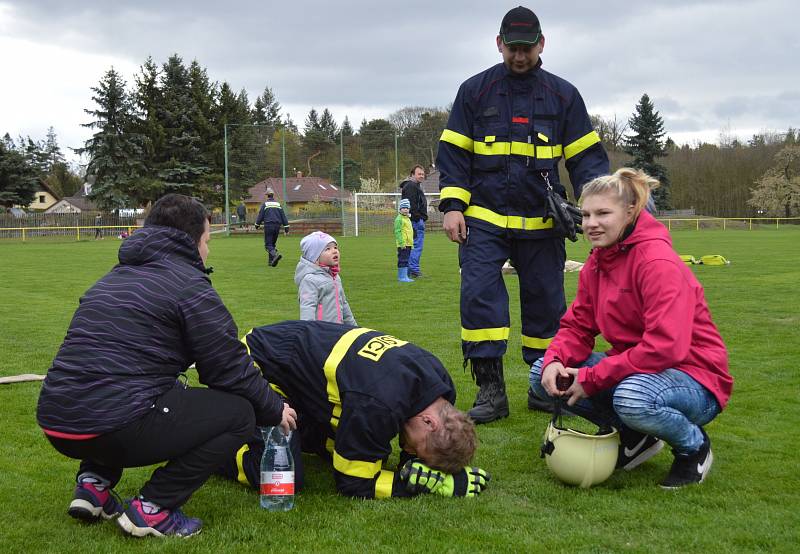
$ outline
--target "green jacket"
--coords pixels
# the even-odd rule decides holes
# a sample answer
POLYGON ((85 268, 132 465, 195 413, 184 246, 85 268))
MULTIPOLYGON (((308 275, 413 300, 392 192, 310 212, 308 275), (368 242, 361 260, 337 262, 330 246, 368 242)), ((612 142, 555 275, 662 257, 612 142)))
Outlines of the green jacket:
POLYGON ((413 247, 413 231, 410 218, 409 216, 405 216, 400 213, 399 212, 394 221, 394 233, 396 241, 396 245, 398 248, 409 247, 413 247))

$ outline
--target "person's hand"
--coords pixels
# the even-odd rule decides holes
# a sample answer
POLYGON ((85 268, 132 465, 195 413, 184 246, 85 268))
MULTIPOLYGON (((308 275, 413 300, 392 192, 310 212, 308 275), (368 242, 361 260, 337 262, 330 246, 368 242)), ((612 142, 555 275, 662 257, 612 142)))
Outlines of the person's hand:
POLYGON ((476 467, 465 467, 459 472, 453 475, 448 474, 432 469, 415 457, 403 464, 400 474, 400 480, 406 484, 406 489, 413 494, 432 493, 448 497, 473 497, 479 495, 486 487, 490 478, 488 472, 476 467))
POLYGON ((588 396, 578 379, 579 369, 577 368, 566 368, 568 374, 574 376, 574 381, 567 391, 563 394, 568 397, 567 406, 573 406, 578 401, 583 398, 587 398, 588 396))
POLYGON ((462 243, 466 240, 467 232, 466 225, 463 212, 455 210, 444 213, 443 222, 443 229, 450 240, 454 242, 462 243))
POLYGON ((284 228, 284 235, 288 235, 289 234, 289 230, 288 228, 284 228))
POLYGON ((254 226, 256 230, 259 230, 261 226, 260 224, 255 224, 254 226))
POLYGON ((290 431, 295 430, 297 426, 296 423, 297 415, 295 411, 288 403, 284 402, 281 421, 280 426, 284 434, 284 435, 288 435, 290 431))
POLYGON ((563 396, 564 392, 558 390, 556 383, 556 377, 560 375, 564 376, 568 375, 566 368, 560 361, 553 361, 545 367, 542 372, 541 381, 542 386, 548 394, 553 397, 563 396))

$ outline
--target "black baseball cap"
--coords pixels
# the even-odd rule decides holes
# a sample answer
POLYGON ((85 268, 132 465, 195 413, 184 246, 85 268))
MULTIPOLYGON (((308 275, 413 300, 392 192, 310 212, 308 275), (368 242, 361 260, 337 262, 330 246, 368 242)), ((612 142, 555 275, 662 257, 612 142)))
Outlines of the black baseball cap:
POLYGON ((541 28, 539 20, 535 13, 529 9, 521 6, 519 6, 509 11, 504 17, 501 24, 500 35, 505 44, 536 44, 541 37, 541 28))

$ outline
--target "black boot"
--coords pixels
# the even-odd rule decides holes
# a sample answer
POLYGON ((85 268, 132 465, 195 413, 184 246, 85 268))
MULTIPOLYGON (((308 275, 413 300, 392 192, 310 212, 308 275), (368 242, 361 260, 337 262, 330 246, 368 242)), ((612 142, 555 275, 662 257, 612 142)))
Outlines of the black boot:
POLYGON ((476 424, 488 423, 509 415, 508 399, 506 393, 503 372, 502 358, 477 358, 470 360, 472 373, 474 379, 479 388, 473 407, 468 414, 476 424))

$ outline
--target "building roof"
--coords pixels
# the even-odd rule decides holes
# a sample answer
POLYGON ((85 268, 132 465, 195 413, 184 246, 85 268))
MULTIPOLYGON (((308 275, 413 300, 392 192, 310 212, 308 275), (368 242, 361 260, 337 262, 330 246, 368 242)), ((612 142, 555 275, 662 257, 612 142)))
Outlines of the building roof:
MULTIPOLYGON (((352 199, 352 192, 348 190, 342 191, 338 185, 331 184, 329 180, 319 177, 286 177, 286 203, 318 201, 327 202, 338 200, 343 196, 347 199, 352 199)), ((270 177, 248 188, 249 197, 244 200, 249 203, 261 203, 264 199, 267 187, 273 189, 275 198, 278 202, 283 202, 283 179, 276 177, 270 177)))

